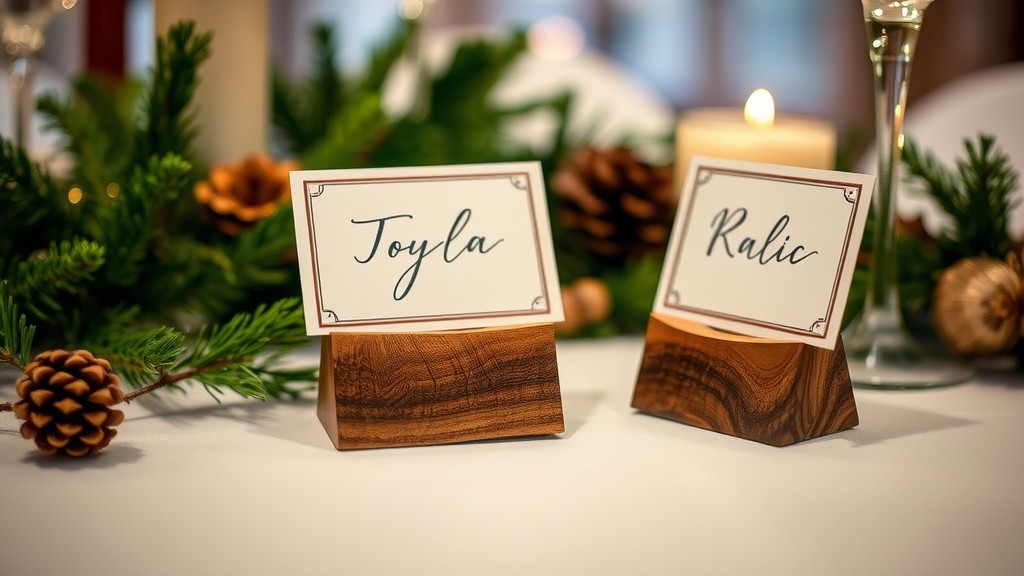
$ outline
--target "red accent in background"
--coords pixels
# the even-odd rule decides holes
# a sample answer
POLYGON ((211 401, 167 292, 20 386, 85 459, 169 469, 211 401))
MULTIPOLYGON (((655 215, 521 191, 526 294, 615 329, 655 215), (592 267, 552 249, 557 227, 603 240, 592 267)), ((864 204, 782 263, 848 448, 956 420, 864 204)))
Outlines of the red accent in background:
POLYGON ((94 0, 86 3, 86 69, 91 72, 97 72, 119 79, 125 76, 125 15, 128 0, 94 0))

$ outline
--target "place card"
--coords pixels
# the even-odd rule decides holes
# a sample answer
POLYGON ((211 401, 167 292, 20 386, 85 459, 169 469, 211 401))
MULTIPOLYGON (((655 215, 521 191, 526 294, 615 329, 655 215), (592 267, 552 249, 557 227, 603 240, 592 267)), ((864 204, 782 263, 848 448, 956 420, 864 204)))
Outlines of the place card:
POLYGON ((561 321, 563 316, 542 175, 539 162, 447 166, 308 171, 292 171, 290 177, 307 334, 320 335, 336 332, 373 331, 401 332, 472 328, 561 321))
POLYGON ((680 200, 654 307, 655 311, 745 335, 798 341, 831 350, 835 347, 874 186, 874 176, 701 157, 693 158, 680 200))

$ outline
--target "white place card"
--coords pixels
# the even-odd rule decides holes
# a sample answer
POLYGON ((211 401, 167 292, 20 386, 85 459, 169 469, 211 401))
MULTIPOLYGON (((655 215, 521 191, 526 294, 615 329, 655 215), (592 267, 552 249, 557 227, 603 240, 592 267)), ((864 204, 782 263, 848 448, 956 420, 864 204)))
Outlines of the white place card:
POLYGON ((654 307, 656 311, 746 335, 799 341, 834 350, 875 182, 874 176, 700 157, 692 161, 680 201, 654 307))
POLYGON ((467 328, 561 321, 563 316, 542 175, 539 162, 405 168, 293 171, 290 176, 307 334, 316 335, 348 331, 418 331, 467 328))

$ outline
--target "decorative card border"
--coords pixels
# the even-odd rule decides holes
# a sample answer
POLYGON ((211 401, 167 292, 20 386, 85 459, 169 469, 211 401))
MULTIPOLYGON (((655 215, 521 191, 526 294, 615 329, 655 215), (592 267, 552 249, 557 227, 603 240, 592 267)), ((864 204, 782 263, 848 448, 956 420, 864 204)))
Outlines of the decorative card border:
MULTIPOLYGON (((655 304, 656 311, 697 321, 722 329, 754 336, 795 340, 833 350, 837 339, 874 186, 874 176, 699 157, 693 159, 673 229, 655 304), (752 316, 733 313, 728 310, 706 308, 681 302, 679 293, 670 285, 680 273, 680 257, 687 242, 696 242, 689 233, 696 224, 692 221, 693 209, 698 197, 715 175, 727 175, 733 178, 811 185, 826 193, 839 195, 848 207, 840 257, 832 267, 831 291, 826 308, 807 314, 807 323, 779 323, 752 316)), ((714 282, 715 278, 705 278, 706 282, 714 282)))
POLYGON ((472 328, 530 323, 562 321, 563 315, 541 169, 538 162, 371 169, 304 171, 291 171, 291 183, 300 271, 303 288, 307 333, 311 335, 351 331, 392 331, 396 332, 472 328), (456 311, 402 316, 371 316, 340 318, 330 302, 324 302, 320 258, 331 251, 320 246, 315 223, 317 198, 326 193, 344 193, 345 186, 363 184, 438 183, 480 180, 487 181, 504 180, 514 189, 523 192, 529 212, 531 239, 541 292, 518 308, 513 307, 486 311, 460 312, 456 311))

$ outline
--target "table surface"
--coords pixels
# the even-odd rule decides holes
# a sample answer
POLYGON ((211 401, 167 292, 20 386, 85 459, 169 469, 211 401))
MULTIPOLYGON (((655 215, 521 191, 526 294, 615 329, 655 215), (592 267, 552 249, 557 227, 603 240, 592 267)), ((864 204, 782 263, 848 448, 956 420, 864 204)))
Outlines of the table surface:
MULTIPOLYGON (((566 432, 552 437, 346 452, 335 451, 315 415, 314 400, 264 403, 227 398, 218 406, 201 389, 133 402, 113 444, 97 457, 76 461, 43 456, 17 434, 18 420, 0 413, 0 575, 55 575, 318 574, 517 575, 728 574, 987 575, 1024 573, 1024 377, 1019 373, 984 373, 969 384, 939 390, 908 392, 855 391, 860 427, 779 449, 637 413, 629 405, 643 344, 639 337, 604 340, 559 342, 558 356, 566 432)), ((3 384, 0 397, 10 399, 14 387, 3 384)))

